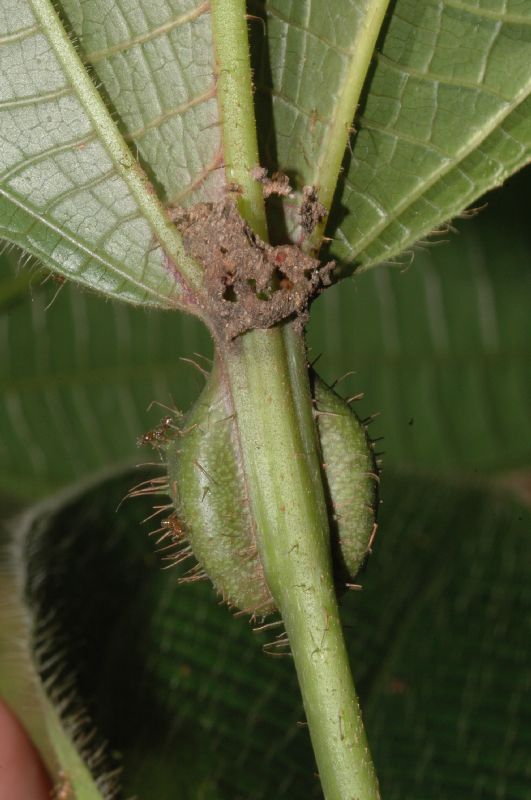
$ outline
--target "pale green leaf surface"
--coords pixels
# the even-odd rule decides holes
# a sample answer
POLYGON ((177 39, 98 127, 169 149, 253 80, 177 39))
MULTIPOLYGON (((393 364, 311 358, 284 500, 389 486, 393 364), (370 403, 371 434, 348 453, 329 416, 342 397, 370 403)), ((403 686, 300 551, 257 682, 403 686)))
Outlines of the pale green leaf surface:
POLYGON ((256 9, 266 16, 267 40, 259 24, 255 23, 252 29, 257 49, 255 79, 258 97, 257 104, 257 116, 265 115, 258 129, 263 155, 273 168, 280 167, 294 178, 299 189, 305 184, 315 183, 315 171, 328 130, 337 111, 338 99, 355 52, 353 40, 371 4, 369 0, 339 0, 333 4, 302 1, 267 0, 256 4, 256 9), (272 103, 272 116, 267 126, 268 97, 272 103))
POLYGON ((197 0, 151 0, 147 3, 112 2, 108 0, 65 0, 62 7, 78 37, 85 62, 93 67, 118 117, 118 123, 126 139, 137 149, 142 161, 166 201, 186 205, 199 201, 218 199, 224 182, 217 102, 215 94, 214 59, 208 3, 197 0))
POLYGON ((0 157, 0 234, 11 241, 18 243, 51 268, 92 288, 130 302, 157 305, 171 305, 180 291, 173 272, 156 242, 153 229, 140 209, 138 197, 118 170, 79 96, 76 83, 69 80, 32 12, 29 3, 6 0, 0 10, 0 64, 1 86, 0 113, 1 140, 0 157))
MULTIPOLYGON (((40 661, 60 651, 62 659, 42 668, 52 696, 63 699, 66 718, 85 707, 98 731, 93 747, 105 737, 109 741, 107 768, 114 766, 117 752, 122 756, 125 796, 162 800, 178 795, 185 800, 232 800, 321 797, 306 728, 297 724, 303 717, 292 661, 267 657, 260 646, 274 641, 276 630, 253 634, 246 619, 235 619, 215 601, 208 584, 178 586, 178 570, 164 571, 140 522, 149 512, 149 500, 128 502, 117 516, 114 509, 129 485, 143 477, 136 473, 37 511, 17 534, 26 537, 27 597, 36 616, 34 635, 41 642, 40 661), (79 694, 77 699, 60 689, 67 675, 79 694)), ((531 596, 528 577, 531 564, 529 511, 489 493, 459 490, 431 481, 387 476, 376 550, 360 580, 364 589, 344 599, 343 618, 383 796, 392 800, 472 800, 523 800, 528 797, 531 698, 529 661, 531 596)))
MULTIPOLYGON (((531 2, 457 2, 453 0, 397 0, 390 8, 364 92, 328 231, 336 239, 330 251, 348 269, 367 267, 392 258, 463 209, 491 187, 499 184, 531 159, 531 2)), ((366 3, 348 0, 330 5, 307 2, 282 4, 271 0, 264 3, 269 43, 263 46, 257 74, 260 89, 271 98, 269 127, 261 126, 263 150, 270 163, 294 175, 297 185, 319 182, 327 154, 321 150, 341 98, 341 85, 354 53, 348 49, 366 3)), ((288 220, 293 211, 289 204, 286 209, 288 220)))
POLYGON ((300 236, 298 213, 302 186, 318 185, 323 200, 330 205, 353 113, 348 107, 348 87, 360 71, 362 84, 371 59, 358 56, 367 32, 365 28, 368 15, 372 15, 376 5, 384 7, 385 3, 368 0, 340 0, 334 3, 265 1, 253 3, 252 8, 263 20, 263 28, 257 23, 251 25, 252 54, 255 68, 257 130, 262 159, 272 171, 280 169, 289 176, 296 198, 275 199, 275 210, 283 209, 285 219, 279 219, 278 214, 270 213, 270 228, 273 238, 280 240, 288 233, 293 239, 300 236), (336 139, 340 141, 341 151, 333 153, 336 139))
POLYGON ((358 124, 351 163, 347 169, 340 201, 350 212, 338 228, 338 254, 363 268, 392 258, 473 201, 492 186, 496 186, 531 159, 531 3, 483 3, 398 1, 384 38, 358 124))
MULTIPOLYGON (((369 75, 330 226, 336 239, 331 251, 351 268, 391 259, 530 159, 531 6, 528 0, 516 4, 466 3, 454 0, 400 0, 392 4, 369 75)), ((102 291, 130 301, 164 305, 177 291, 175 280, 126 181, 115 170, 94 129, 31 14, 29 3, 6 0, 2 10, 2 149, 0 210, 2 235, 24 246, 49 266, 102 291)), ((150 3, 148 7, 98 0, 66 1, 61 9, 79 41, 79 52, 101 81, 102 93, 113 110, 118 128, 140 159, 165 203, 219 199, 224 183, 214 75, 214 63, 208 6, 195 0, 150 3)), ((251 20, 254 36, 259 132, 263 156, 269 165, 287 170, 299 190, 304 183, 334 183, 334 174, 327 175, 331 130, 343 112, 344 87, 357 68, 357 37, 372 6, 367 0, 342 0, 332 6, 307 2, 282 4, 270 0, 253 9, 265 16, 267 41, 258 22, 251 20)), ((288 229, 294 227, 296 204, 286 201, 288 229)))

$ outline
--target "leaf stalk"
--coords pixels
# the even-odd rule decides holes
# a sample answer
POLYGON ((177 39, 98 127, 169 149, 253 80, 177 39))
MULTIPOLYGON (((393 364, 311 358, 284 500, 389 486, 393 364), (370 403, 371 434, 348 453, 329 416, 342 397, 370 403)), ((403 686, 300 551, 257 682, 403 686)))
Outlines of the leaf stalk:
POLYGON ((256 136, 245 0, 212 0, 211 5, 217 72, 217 92, 221 121, 225 169, 228 183, 237 185, 239 193, 238 206, 241 215, 264 241, 268 241, 268 235, 262 186, 252 177, 252 170, 260 163, 256 136))
MULTIPOLYGON (((346 149, 353 132, 353 123, 367 75, 374 54, 374 50, 390 0, 365 0, 366 9, 362 24, 357 27, 355 36, 350 48, 351 56, 345 74, 342 88, 324 141, 320 149, 320 156, 314 174, 314 183, 318 190, 319 200, 329 212, 331 207, 346 149)), ((318 251, 321 245, 328 217, 324 217, 304 244, 305 251, 318 251)))

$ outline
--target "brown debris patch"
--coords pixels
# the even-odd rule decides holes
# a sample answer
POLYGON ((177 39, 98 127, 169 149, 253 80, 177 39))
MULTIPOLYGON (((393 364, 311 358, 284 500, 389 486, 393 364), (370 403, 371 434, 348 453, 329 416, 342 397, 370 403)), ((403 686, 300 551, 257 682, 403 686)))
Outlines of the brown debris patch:
POLYGON ((258 182, 262 184, 263 188, 263 195, 266 199, 272 195, 283 196, 290 196, 292 192, 288 177, 281 172, 275 172, 269 179, 267 171, 264 167, 256 166, 251 171, 251 177, 258 182))
POLYGON ((301 226, 304 232, 307 236, 311 235, 316 226, 327 216, 327 208, 319 201, 316 187, 309 185, 303 187, 303 197, 299 212, 301 226))
POLYGON ((329 283, 333 262, 323 265, 317 260, 305 254, 295 245, 271 246, 257 237, 241 217, 233 201, 229 198, 217 204, 198 204, 175 215, 175 222, 182 235, 187 252, 205 267, 205 296, 201 303, 220 333, 231 339, 248 330, 269 327, 291 316, 304 317, 310 301, 329 283))

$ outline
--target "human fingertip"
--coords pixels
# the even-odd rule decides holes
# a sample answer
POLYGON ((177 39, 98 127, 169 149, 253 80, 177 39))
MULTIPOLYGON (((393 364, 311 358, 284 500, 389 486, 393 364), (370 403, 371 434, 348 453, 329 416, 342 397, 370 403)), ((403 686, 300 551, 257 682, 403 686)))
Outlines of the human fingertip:
POLYGON ((0 699, 0 800, 49 800, 51 793, 51 785, 40 756, 28 736, 22 725, 5 702, 0 699))

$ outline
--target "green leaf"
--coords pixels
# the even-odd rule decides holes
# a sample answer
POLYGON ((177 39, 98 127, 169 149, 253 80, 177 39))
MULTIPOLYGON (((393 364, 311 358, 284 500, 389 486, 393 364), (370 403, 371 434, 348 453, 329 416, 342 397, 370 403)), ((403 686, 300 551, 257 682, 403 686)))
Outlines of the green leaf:
MULTIPOLYGON (((272 659, 261 652, 264 643, 277 654, 275 629, 253 634, 247 620, 234 618, 214 602, 208 584, 180 585, 178 569, 163 571, 153 543, 137 523, 150 512, 148 501, 127 502, 117 517, 114 508, 132 483, 143 478, 138 474, 92 485, 39 508, 14 528, 25 567, 25 602, 33 621, 32 637, 40 642, 38 661, 50 695, 56 697, 64 675, 71 677, 68 703, 63 703, 64 730, 83 707, 97 733, 92 745, 108 739, 103 775, 118 762, 123 766, 124 795, 163 800, 173 796, 219 800, 320 797, 306 727, 297 725, 303 714, 290 659, 272 659), (47 665, 46 653, 61 654, 47 665)), ((379 539, 362 580, 363 590, 345 598, 343 614, 371 742, 385 798, 423 800, 428 797, 525 799, 529 783, 529 653, 531 598, 528 578, 531 562, 529 543, 530 512, 494 495, 474 490, 461 490, 432 481, 387 476, 379 539)), ((6 628, 15 607, 3 604, 0 625, 6 647, 6 628)), ((4 692, 9 676, 5 667, 1 676, 4 692)))
MULTIPOLYGON (((531 159, 531 1, 504 2, 493 0, 398 0, 392 4, 382 30, 355 123, 327 234, 335 238, 330 252, 343 262, 345 272, 390 260, 462 210, 492 186, 498 185, 531 159)), ((268 163, 293 175, 298 185, 315 183, 327 196, 333 141, 328 135, 341 112, 345 86, 358 57, 359 49, 352 46, 370 8, 379 4, 346 0, 332 4, 305 2, 289 4, 268 0, 259 4, 265 14, 267 33, 257 68, 257 83, 267 101, 260 107, 262 148, 268 163)), ((293 225, 296 209, 287 201, 288 228, 293 225)))
MULTIPOLYGON (((338 172, 363 87, 328 232, 336 239, 331 249, 347 271, 394 258, 527 162, 531 154, 531 0, 503 4, 487 0, 399 0, 391 5, 382 26, 388 0, 341 0, 333 5, 305 1, 287 6, 274 0, 256 0, 264 30, 251 14, 261 157, 270 167, 288 172, 299 191, 304 184, 316 184, 327 207, 331 203, 338 172), (370 56, 379 33, 373 65, 370 56)), ((136 6, 104 0, 64 0, 61 10, 66 28, 76 39, 79 58, 47 0, 25 0, 21 3, 4 0, 0 25, 4 87, 0 108, 3 142, 0 164, 0 233, 63 274, 110 295, 133 302, 165 306, 177 304, 183 288, 176 281, 174 264, 193 289, 202 284, 199 268, 185 256, 181 241, 153 190, 167 204, 221 199, 225 186, 209 5, 198 0, 154 2, 140 12, 136 6), (95 74, 109 113, 90 79, 95 74)), ((296 235, 297 207, 291 198, 284 203, 285 222, 273 204, 270 219, 275 238, 296 235)))
POLYGON ((335 232, 338 240, 334 253, 354 266, 365 268, 393 258, 467 206, 492 186, 497 186, 531 159, 531 2, 463 2, 459 0, 398 0, 375 61, 374 72, 359 119, 352 159, 346 171, 339 203, 349 211, 335 232))
MULTIPOLYGON (((299 191, 303 185, 313 185, 319 188, 319 200, 328 210, 331 205, 354 116, 367 75, 376 43, 390 0, 340 0, 332 5, 307 1, 288 5, 277 0, 267 0, 259 4, 264 22, 264 35, 261 42, 256 44, 256 84, 260 94, 257 106, 258 128, 264 160, 274 169, 280 168, 288 173, 299 191)), ((290 198, 283 207, 292 226, 297 222, 297 210, 290 198)))
POLYGON ((111 105, 116 110, 118 125, 141 159, 166 204, 188 205, 200 201, 218 200, 223 194, 224 180, 215 85, 211 25, 208 3, 196 0, 151 0, 140 12, 138 7, 127 2, 111 2, 107 0, 63 0, 64 12, 78 37, 85 64, 90 65, 101 82, 111 105))
MULTIPOLYGON (((182 291, 175 264, 191 286, 200 282, 198 267, 185 255, 181 239, 144 173, 120 132, 48 0, 32 0, 14 3, 6 0, 0 10, 0 44, 2 56, 2 96, 0 102, 1 143, 0 154, 0 235, 19 244, 51 268, 96 290, 130 302, 161 306, 175 306, 182 291)), ((106 14, 101 6, 93 19, 106 14)))

